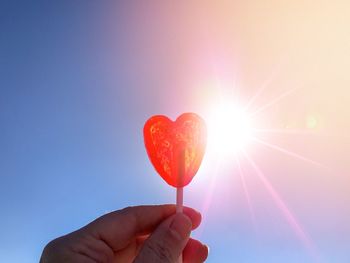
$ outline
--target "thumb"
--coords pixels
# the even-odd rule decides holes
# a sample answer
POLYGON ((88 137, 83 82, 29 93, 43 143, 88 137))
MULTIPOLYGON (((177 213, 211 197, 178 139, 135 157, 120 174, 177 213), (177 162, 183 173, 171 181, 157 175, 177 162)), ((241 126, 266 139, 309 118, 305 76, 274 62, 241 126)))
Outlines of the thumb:
POLYGON ((134 262, 135 263, 174 263, 178 260, 189 239, 192 227, 192 223, 190 219, 185 214, 180 213, 172 216, 159 225, 157 229, 153 233, 145 242, 138 255, 134 262))

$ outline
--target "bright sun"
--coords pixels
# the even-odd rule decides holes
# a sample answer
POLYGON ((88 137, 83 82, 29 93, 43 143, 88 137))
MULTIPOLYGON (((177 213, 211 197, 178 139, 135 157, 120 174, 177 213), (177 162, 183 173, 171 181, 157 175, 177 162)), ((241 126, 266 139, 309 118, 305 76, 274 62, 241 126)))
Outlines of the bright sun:
POLYGON ((235 154, 239 151, 244 149, 252 140, 253 132, 252 124, 249 116, 240 105, 238 105, 234 102, 221 102, 218 106, 214 107, 210 115, 208 126, 208 136, 209 144, 218 152, 227 155, 235 154))

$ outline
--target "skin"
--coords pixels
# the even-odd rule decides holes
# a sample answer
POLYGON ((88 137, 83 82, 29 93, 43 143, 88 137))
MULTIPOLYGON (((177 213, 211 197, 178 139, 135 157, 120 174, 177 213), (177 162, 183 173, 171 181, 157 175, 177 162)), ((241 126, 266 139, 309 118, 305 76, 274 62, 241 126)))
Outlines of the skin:
POLYGON ((161 263, 176 263, 181 255, 183 256, 183 262, 199 263, 205 261, 208 255, 208 247, 202 244, 200 241, 190 238, 191 231, 199 226, 201 219, 200 213, 190 208, 184 207, 184 214, 176 214, 176 209, 174 205, 161 205, 157 206, 142 206, 130 207, 104 215, 82 228, 67 235, 58 238, 52 241, 45 247, 41 257, 40 263, 72 262, 83 263, 107 263, 111 262, 116 263, 120 262, 125 263, 131 262, 138 263, 161 263))

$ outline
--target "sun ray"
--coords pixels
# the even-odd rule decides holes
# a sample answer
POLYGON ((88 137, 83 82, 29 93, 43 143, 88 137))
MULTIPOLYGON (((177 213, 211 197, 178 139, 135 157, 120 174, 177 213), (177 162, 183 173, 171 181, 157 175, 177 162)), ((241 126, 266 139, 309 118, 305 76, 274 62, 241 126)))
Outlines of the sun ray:
POLYGON ((213 195, 214 190, 216 185, 216 176, 213 176, 212 179, 209 184, 208 194, 206 195, 205 200, 203 204, 202 210, 204 214, 206 214, 210 207, 212 201, 213 195))
POLYGON ((271 133, 275 134, 292 135, 320 135, 320 134, 315 132, 315 131, 306 130, 290 129, 253 129, 253 132, 256 133, 271 133))
POLYGON ((314 243, 293 214, 272 185, 258 166, 248 155, 244 150, 243 154, 253 168, 256 174, 267 190, 276 205, 280 210, 290 226, 291 226, 293 230, 297 236, 315 259, 319 259, 319 255, 316 251, 316 248, 314 243))
POLYGON ((255 233, 257 233, 257 226, 255 212, 254 212, 252 204, 251 199, 243 172, 241 165, 237 156, 236 156, 235 160, 237 165, 241 181, 248 207, 249 210, 252 223, 255 233))
MULTIPOLYGON (((201 210, 203 215, 207 214, 211 206, 213 199, 215 188, 217 183, 217 179, 221 165, 221 159, 219 158, 215 158, 214 161, 212 176, 208 185, 208 189, 205 196, 204 201, 202 204, 202 206, 201 210)), ((202 223, 202 227, 198 230, 197 234, 199 237, 204 233, 202 232, 206 229, 205 226, 206 222, 205 221, 202 223)))
POLYGON ((245 106, 244 110, 247 112, 251 106, 255 101, 262 93, 266 88, 270 82, 271 80, 272 79, 268 79, 268 80, 264 82, 258 90, 252 97, 245 106))
POLYGON ((286 58, 282 59, 281 60, 274 68, 270 74, 265 80, 260 87, 259 87, 257 92, 253 95, 245 106, 244 109, 244 111, 248 111, 251 106, 252 106, 256 99, 260 97, 260 96, 271 83, 274 78, 275 78, 277 74, 279 74, 281 70, 281 66, 285 59, 286 58))
POLYGON ((299 86, 297 86, 283 93, 271 101, 264 105, 258 109, 248 114, 252 117, 256 116, 258 114, 274 105, 284 98, 291 94, 297 90, 301 89, 301 87, 299 86))
POLYGON ((293 152, 289 150, 285 149, 281 147, 267 142, 256 137, 255 137, 251 139, 265 146, 283 153, 285 154, 293 157, 304 161, 315 165, 324 167, 324 165, 322 164, 307 158, 299 154, 293 152))

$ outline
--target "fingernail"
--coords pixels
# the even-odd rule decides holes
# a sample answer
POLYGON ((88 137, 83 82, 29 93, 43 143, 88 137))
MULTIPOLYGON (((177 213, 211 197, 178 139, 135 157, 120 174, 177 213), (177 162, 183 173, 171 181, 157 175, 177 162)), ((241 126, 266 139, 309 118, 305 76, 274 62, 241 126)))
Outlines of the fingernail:
POLYGON ((188 238, 192 228, 192 223, 190 219, 185 215, 181 213, 177 214, 176 214, 171 224, 170 225, 170 229, 174 231, 178 234, 180 239, 184 239, 188 238))
POLYGON ((208 255, 210 251, 210 249, 208 245, 207 245, 202 245, 207 249, 208 255))
POLYGON ((196 211, 197 215, 201 220, 202 218, 202 216, 200 212, 196 211))
POLYGON ((210 250, 209 246, 203 244, 203 248, 206 250, 206 254, 204 258, 203 257, 203 262, 205 262, 209 255, 210 250))

